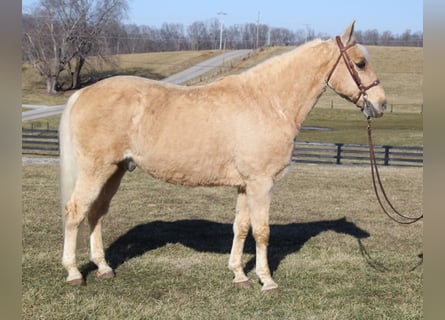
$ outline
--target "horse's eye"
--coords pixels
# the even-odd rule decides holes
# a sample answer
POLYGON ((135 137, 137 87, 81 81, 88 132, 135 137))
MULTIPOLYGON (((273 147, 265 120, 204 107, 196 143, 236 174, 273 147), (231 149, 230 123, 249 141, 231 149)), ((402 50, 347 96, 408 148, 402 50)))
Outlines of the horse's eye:
POLYGON ((356 66, 360 69, 364 69, 366 65, 366 62, 363 60, 362 60, 358 62, 357 61, 356 66))

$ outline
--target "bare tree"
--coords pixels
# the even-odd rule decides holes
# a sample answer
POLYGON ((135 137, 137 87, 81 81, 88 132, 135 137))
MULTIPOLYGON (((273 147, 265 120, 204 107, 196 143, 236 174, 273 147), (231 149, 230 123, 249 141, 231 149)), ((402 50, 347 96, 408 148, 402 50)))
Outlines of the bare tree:
POLYGON ((93 54, 101 57, 105 57, 107 41, 111 40, 106 31, 113 30, 112 26, 119 24, 127 9, 127 0, 40 0, 31 15, 24 19, 24 32, 23 43, 25 55, 39 73, 46 78, 47 88, 47 93, 54 93, 61 90, 80 88, 80 73, 85 63, 86 56, 93 54), (65 76, 67 83, 62 80, 62 76, 65 71, 65 76))
POLYGON ((191 50, 209 49, 209 48, 205 46, 208 41, 208 37, 209 37, 206 25, 203 21, 195 21, 187 28, 187 32, 189 39, 191 43, 191 50))
POLYGON ((270 37, 271 37, 271 44, 273 45, 277 45, 281 46, 282 45, 294 45, 296 41, 296 36, 290 30, 283 28, 272 28, 270 37))
POLYGON ((177 51, 183 49, 184 46, 182 45, 185 41, 184 40, 184 28, 182 24, 168 23, 163 23, 160 30, 160 33, 163 44, 165 46, 164 50, 169 51, 177 51))
POLYGON ((369 29, 371 30, 366 30, 363 34, 363 42, 368 45, 378 45, 379 41, 379 33, 377 29, 369 29))

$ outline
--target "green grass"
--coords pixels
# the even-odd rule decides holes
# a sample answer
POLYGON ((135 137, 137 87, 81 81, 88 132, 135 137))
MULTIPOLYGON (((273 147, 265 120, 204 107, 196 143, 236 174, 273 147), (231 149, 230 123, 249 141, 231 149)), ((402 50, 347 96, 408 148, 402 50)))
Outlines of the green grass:
MULTIPOLYGON (((297 137, 297 141, 344 143, 350 143, 367 144, 367 122, 361 113, 352 106, 350 110, 342 109, 327 109, 316 106, 304 123, 304 126, 315 126, 331 129, 326 131, 306 130, 302 130, 297 137)), ((383 117, 372 121, 374 144, 379 145, 410 146, 423 146, 423 118, 421 114, 413 113, 386 113, 383 117)), ((23 122, 23 126, 30 129, 32 125, 36 128, 41 128, 58 129, 60 118, 60 114, 52 117, 23 122)))
MULTIPOLYGON (((302 130, 297 137, 298 141, 326 142, 339 143, 352 143, 367 144, 367 122, 360 111, 351 105, 350 110, 342 109, 329 109, 316 106, 304 123, 304 126, 316 126, 331 129, 326 131, 302 130)), ((373 136, 373 140, 375 144, 380 145, 414 146, 423 146, 423 118, 421 114, 415 113, 385 113, 383 117, 372 120, 373 136)))
MULTIPOLYGON (((252 290, 237 289, 231 285, 232 273, 226 268, 231 244, 236 192, 233 188, 187 188, 163 183, 150 177, 138 170, 125 176, 120 189, 112 203, 109 216, 104 220, 104 239, 108 258, 116 268, 117 278, 99 282, 88 262, 85 231, 78 252, 79 263, 87 277, 87 285, 78 289, 64 285, 65 271, 61 265, 62 231, 59 205, 57 165, 23 165, 23 241, 22 276, 23 319, 330 319, 422 319, 423 288, 422 281, 423 268, 421 264, 410 272, 420 261, 417 255, 422 253, 422 221, 408 227, 393 224, 379 209, 372 191, 369 168, 331 166, 293 165, 291 172, 275 187, 271 209, 270 264, 281 291, 276 295, 262 294, 253 269, 254 245, 250 236, 247 242, 244 259, 246 270, 254 285, 252 290), (358 239, 362 241, 372 260, 361 254, 358 239), (373 267, 375 263, 383 264, 389 271, 380 271, 373 267)), ((416 215, 422 206, 422 168, 380 168, 390 198, 401 212, 416 215)))

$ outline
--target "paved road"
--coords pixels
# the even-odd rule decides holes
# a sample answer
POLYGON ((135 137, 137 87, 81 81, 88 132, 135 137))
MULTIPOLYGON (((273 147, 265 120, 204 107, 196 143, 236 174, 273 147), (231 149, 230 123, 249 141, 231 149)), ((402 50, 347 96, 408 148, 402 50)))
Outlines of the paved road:
POLYGON ((57 114, 62 113, 65 106, 66 105, 50 106, 45 106, 39 105, 41 106, 31 105, 23 105, 23 107, 30 108, 34 109, 33 110, 22 112, 22 121, 25 121, 32 120, 57 114))
MULTIPOLYGON (((222 65, 226 62, 235 59, 248 55, 253 50, 238 50, 234 51, 230 51, 209 59, 185 70, 170 76, 161 81, 176 84, 182 84, 201 75, 218 66, 222 65)), ((25 107, 34 109, 22 113, 22 121, 27 121, 62 113, 65 106, 66 105, 50 106, 22 105, 25 107)))
POLYGON ((237 51, 232 51, 216 56, 205 61, 197 64, 183 71, 170 76, 161 81, 176 84, 181 84, 198 77, 203 74, 218 66, 222 65, 226 62, 235 59, 243 57, 248 55, 252 50, 235 50, 237 51))

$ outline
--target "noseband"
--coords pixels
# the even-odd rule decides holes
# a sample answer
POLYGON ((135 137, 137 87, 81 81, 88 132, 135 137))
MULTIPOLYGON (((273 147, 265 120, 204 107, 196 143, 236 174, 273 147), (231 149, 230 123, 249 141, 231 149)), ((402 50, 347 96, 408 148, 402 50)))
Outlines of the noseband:
MULTIPOLYGON (((359 90, 359 95, 354 99, 352 101, 356 106, 361 96, 366 97, 367 95, 366 91, 373 87, 378 85, 381 82, 377 79, 368 86, 364 86, 357 71, 356 70, 352 61, 347 52, 347 50, 357 44, 354 42, 349 45, 345 47, 342 42, 340 37, 336 35, 336 41, 338 46, 340 50, 340 54, 330 72, 326 82, 329 86, 329 81, 341 58, 343 59, 348 70, 352 78, 356 84, 359 90)), ((359 107, 362 109, 364 107, 359 107)))

